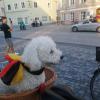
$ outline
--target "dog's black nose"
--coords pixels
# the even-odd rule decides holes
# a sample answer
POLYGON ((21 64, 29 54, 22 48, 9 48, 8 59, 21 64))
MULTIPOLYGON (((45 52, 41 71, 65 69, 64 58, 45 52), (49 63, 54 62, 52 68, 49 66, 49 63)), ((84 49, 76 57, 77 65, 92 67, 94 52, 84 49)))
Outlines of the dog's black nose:
POLYGON ((65 56, 61 56, 60 59, 62 60, 64 57, 65 56))

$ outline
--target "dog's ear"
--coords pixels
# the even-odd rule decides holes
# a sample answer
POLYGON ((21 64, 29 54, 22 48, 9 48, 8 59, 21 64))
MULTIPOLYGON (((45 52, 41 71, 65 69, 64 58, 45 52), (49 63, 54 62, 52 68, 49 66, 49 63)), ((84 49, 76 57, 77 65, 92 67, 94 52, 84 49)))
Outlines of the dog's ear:
POLYGON ((25 64, 29 66, 28 67, 31 69, 29 70, 36 70, 40 68, 42 64, 40 60, 39 61, 38 52, 36 48, 31 48, 33 49, 30 48, 29 50, 25 51, 24 52, 22 56, 22 59, 25 64))

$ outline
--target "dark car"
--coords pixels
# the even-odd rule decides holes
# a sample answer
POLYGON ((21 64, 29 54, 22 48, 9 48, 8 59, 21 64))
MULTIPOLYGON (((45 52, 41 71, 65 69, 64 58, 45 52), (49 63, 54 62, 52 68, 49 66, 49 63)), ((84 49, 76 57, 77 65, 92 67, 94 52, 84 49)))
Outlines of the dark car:
POLYGON ((0 16, 0 32, 2 29, 1 30, 2 25, 2 16, 0 16))
POLYGON ((43 25, 41 21, 37 20, 33 21, 32 25, 31 23, 32 27, 38 27, 43 25))
POLYGON ((1 27, 2 29, 2 24, 0 24, 0 31, 2 31, 2 30, 1 27))

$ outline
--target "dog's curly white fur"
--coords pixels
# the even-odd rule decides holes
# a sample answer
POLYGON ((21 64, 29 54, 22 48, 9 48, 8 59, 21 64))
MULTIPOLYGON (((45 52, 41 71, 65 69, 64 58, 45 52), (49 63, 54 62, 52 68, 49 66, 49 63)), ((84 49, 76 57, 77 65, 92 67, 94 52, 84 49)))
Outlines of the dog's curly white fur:
MULTIPOLYGON (((50 37, 46 36, 39 36, 41 37, 33 38, 31 41, 28 45, 24 50, 23 54, 22 55, 22 62, 24 62, 26 66, 28 66, 31 71, 35 71, 41 69, 42 66, 47 63, 58 63, 60 61, 62 54, 62 52, 58 49, 57 48, 55 43, 50 37)), ((0 93, 8 93, 6 92, 10 91, 8 92, 13 91, 19 92, 24 91, 29 89, 33 89, 39 86, 40 84, 45 82, 45 75, 44 71, 41 75, 33 75, 28 72, 24 69, 24 78, 21 83, 17 84, 19 85, 11 86, 6 86, 5 83, 4 85, 0 79, 0 93)))

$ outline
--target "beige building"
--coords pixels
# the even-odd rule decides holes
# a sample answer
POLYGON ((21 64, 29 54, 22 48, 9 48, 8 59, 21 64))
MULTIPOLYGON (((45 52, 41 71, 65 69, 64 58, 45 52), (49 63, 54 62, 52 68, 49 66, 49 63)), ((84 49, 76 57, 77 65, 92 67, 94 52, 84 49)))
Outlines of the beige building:
POLYGON ((57 6, 57 1, 55 0, 4 0, 6 13, 7 18, 12 20, 12 21, 14 25, 18 25, 19 22, 23 21, 26 25, 30 25, 33 21, 36 17, 37 18, 44 23, 51 23, 56 21, 57 12, 56 14, 57 6))
POLYGON ((4 1, 2 0, 0 0, 0 16, 5 16, 5 10, 4 1))
POLYGON ((96 14, 96 8, 97 10, 100 6, 100 0, 62 0, 62 8, 59 12, 61 19, 61 21, 64 21, 65 23, 69 23, 77 21, 82 21, 82 20, 90 18, 90 16, 94 16, 95 18, 96 14))

